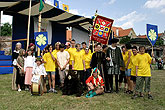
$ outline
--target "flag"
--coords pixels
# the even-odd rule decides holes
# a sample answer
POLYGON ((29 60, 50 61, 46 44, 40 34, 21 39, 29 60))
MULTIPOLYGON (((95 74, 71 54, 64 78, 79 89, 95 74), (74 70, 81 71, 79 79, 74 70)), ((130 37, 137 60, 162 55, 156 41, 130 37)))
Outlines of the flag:
POLYGON ((35 45, 39 46, 37 47, 40 48, 42 51, 48 44, 48 36, 47 32, 36 32, 34 33, 35 41, 35 45))
POLYGON ((100 16, 98 15, 95 20, 95 21, 92 32, 91 39, 92 40, 99 42, 103 44, 107 44, 108 40, 110 36, 110 33, 112 25, 114 20, 107 18, 106 18, 102 16, 100 16))
POLYGON ((158 39, 158 29, 157 25, 155 25, 147 24, 147 37, 153 47, 154 45, 155 44, 157 39, 158 39))
POLYGON ((44 1, 45 0, 40 0, 40 4, 39 11, 40 13, 44 7, 43 3, 44 1))
POLYGON ((55 0, 54 1, 54 6, 57 8, 59 8, 59 1, 55 0))
POLYGON ((63 5, 63 10, 69 12, 69 6, 64 4, 63 5))

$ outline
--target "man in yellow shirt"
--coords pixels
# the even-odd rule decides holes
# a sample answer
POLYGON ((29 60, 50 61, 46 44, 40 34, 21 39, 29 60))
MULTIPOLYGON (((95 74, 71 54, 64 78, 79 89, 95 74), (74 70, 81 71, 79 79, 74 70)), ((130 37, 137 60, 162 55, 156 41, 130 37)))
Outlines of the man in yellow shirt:
POLYGON ((140 93, 140 96, 143 97, 142 91, 143 93, 143 86, 145 81, 145 92, 148 92, 148 99, 152 99, 153 101, 153 98, 150 91, 151 71, 150 65, 152 61, 152 59, 148 53, 145 53, 145 48, 144 46, 140 46, 139 49, 140 54, 139 54, 137 58, 137 63, 138 61, 136 68, 137 69, 136 72, 137 77, 136 82, 135 93, 132 97, 132 99, 134 99, 138 97, 138 93, 140 93))
POLYGON ((76 46, 76 42, 73 38, 71 41, 71 46, 68 50, 68 51, 70 55, 69 68, 70 69, 72 69, 72 63, 71 59, 73 56, 73 55, 76 51, 75 44, 76 46))
POLYGON ((132 93, 134 89, 136 84, 136 67, 138 64, 138 60, 137 59, 139 54, 138 53, 137 47, 135 45, 134 47, 133 45, 132 50, 133 55, 131 56, 130 63, 132 65, 131 70, 131 80, 130 78, 131 82, 131 89, 130 87, 132 93))
POLYGON ((48 77, 50 90, 48 91, 51 92, 57 93, 57 91, 55 89, 55 66, 56 68, 55 63, 57 56, 56 55, 52 53, 53 49, 52 45, 49 45, 48 48, 49 52, 44 54, 43 59, 45 61, 42 61, 46 64, 45 67, 48 77), (52 87, 53 85, 53 89, 52 87))
MULTIPOLYGON (((86 42, 83 42, 81 43, 82 47, 81 53, 84 54, 85 54, 85 50, 87 47, 87 46, 86 42)), ((91 53, 91 50, 89 48, 89 53, 91 53)))
POLYGON ((80 44, 76 44, 76 52, 73 52, 75 53, 71 56, 72 66, 72 70, 78 71, 77 72, 78 78, 79 78, 81 82, 85 87, 85 82, 84 71, 86 71, 85 65, 85 61, 84 61, 82 53, 80 51, 81 45, 80 44))

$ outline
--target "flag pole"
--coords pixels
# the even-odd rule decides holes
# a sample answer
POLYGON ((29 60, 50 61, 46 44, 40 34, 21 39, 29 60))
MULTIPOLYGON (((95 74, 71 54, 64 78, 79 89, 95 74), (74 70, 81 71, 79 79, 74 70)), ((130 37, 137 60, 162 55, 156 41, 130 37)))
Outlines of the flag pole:
MULTIPOLYGON (((41 12, 39 12, 38 23, 38 32, 41 32, 41 12)), ((39 47, 37 48, 38 54, 36 55, 40 56, 40 48, 39 47)))
POLYGON ((31 11, 31 2, 33 1, 29 0, 30 1, 29 4, 29 11, 28 24, 27 37, 27 48, 26 48, 28 51, 29 41, 30 29, 30 23, 31 11))

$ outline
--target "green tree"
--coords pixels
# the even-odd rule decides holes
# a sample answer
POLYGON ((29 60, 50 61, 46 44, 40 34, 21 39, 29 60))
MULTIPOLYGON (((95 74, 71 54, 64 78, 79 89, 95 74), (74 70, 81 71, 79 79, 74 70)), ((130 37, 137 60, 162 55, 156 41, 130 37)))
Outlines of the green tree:
POLYGON ((161 36, 159 36, 155 44, 156 45, 163 45, 163 40, 159 37, 161 36))
POLYGON ((127 36, 125 36, 121 38, 119 43, 121 44, 125 44, 129 42, 130 42, 131 38, 127 36))
POLYGON ((7 23, 6 23, 2 25, 1 28, 1 36, 11 36, 12 34, 12 29, 11 24, 7 23))

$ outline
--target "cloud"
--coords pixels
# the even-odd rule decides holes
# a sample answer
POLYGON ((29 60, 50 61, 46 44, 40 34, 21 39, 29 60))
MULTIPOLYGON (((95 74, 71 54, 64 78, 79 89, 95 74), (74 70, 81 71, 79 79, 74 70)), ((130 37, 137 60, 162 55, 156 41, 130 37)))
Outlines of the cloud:
POLYGON ((165 14, 165 8, 163 9, 161 9, 160 12, 164 14, 165 14))
POLYGON ((76 9, 72 9, 70 10, 69 11, 69 12, 76 15, 80 15, 79 11, 76 9))
POLYGON ((134 27, 134 24, 138 22, 140 22, 146 20, 146 16, 142 14, 140 14, 135 11, 134 11, 130 13, 128 13, 128 14, 123 16, 116 20, 117 24, 120 23, 123 25, 119 25, 123 28, 130 28, 134 27))
POLYGON ((117 1, 115 0, 111 0, 107 3, 111 5, 112 4, 117 1))
POLYGON ((146 1, 146 3, 144 5, 145 8, 160 8, 164 6, 165 6, 165 0, 150 0, 146 1))
POLYGON ((3 24, 8 22, 8 23, 12 24, 12 16, 7 15, 3 15, 3 11, 1 14, 1 23, 3 24))

